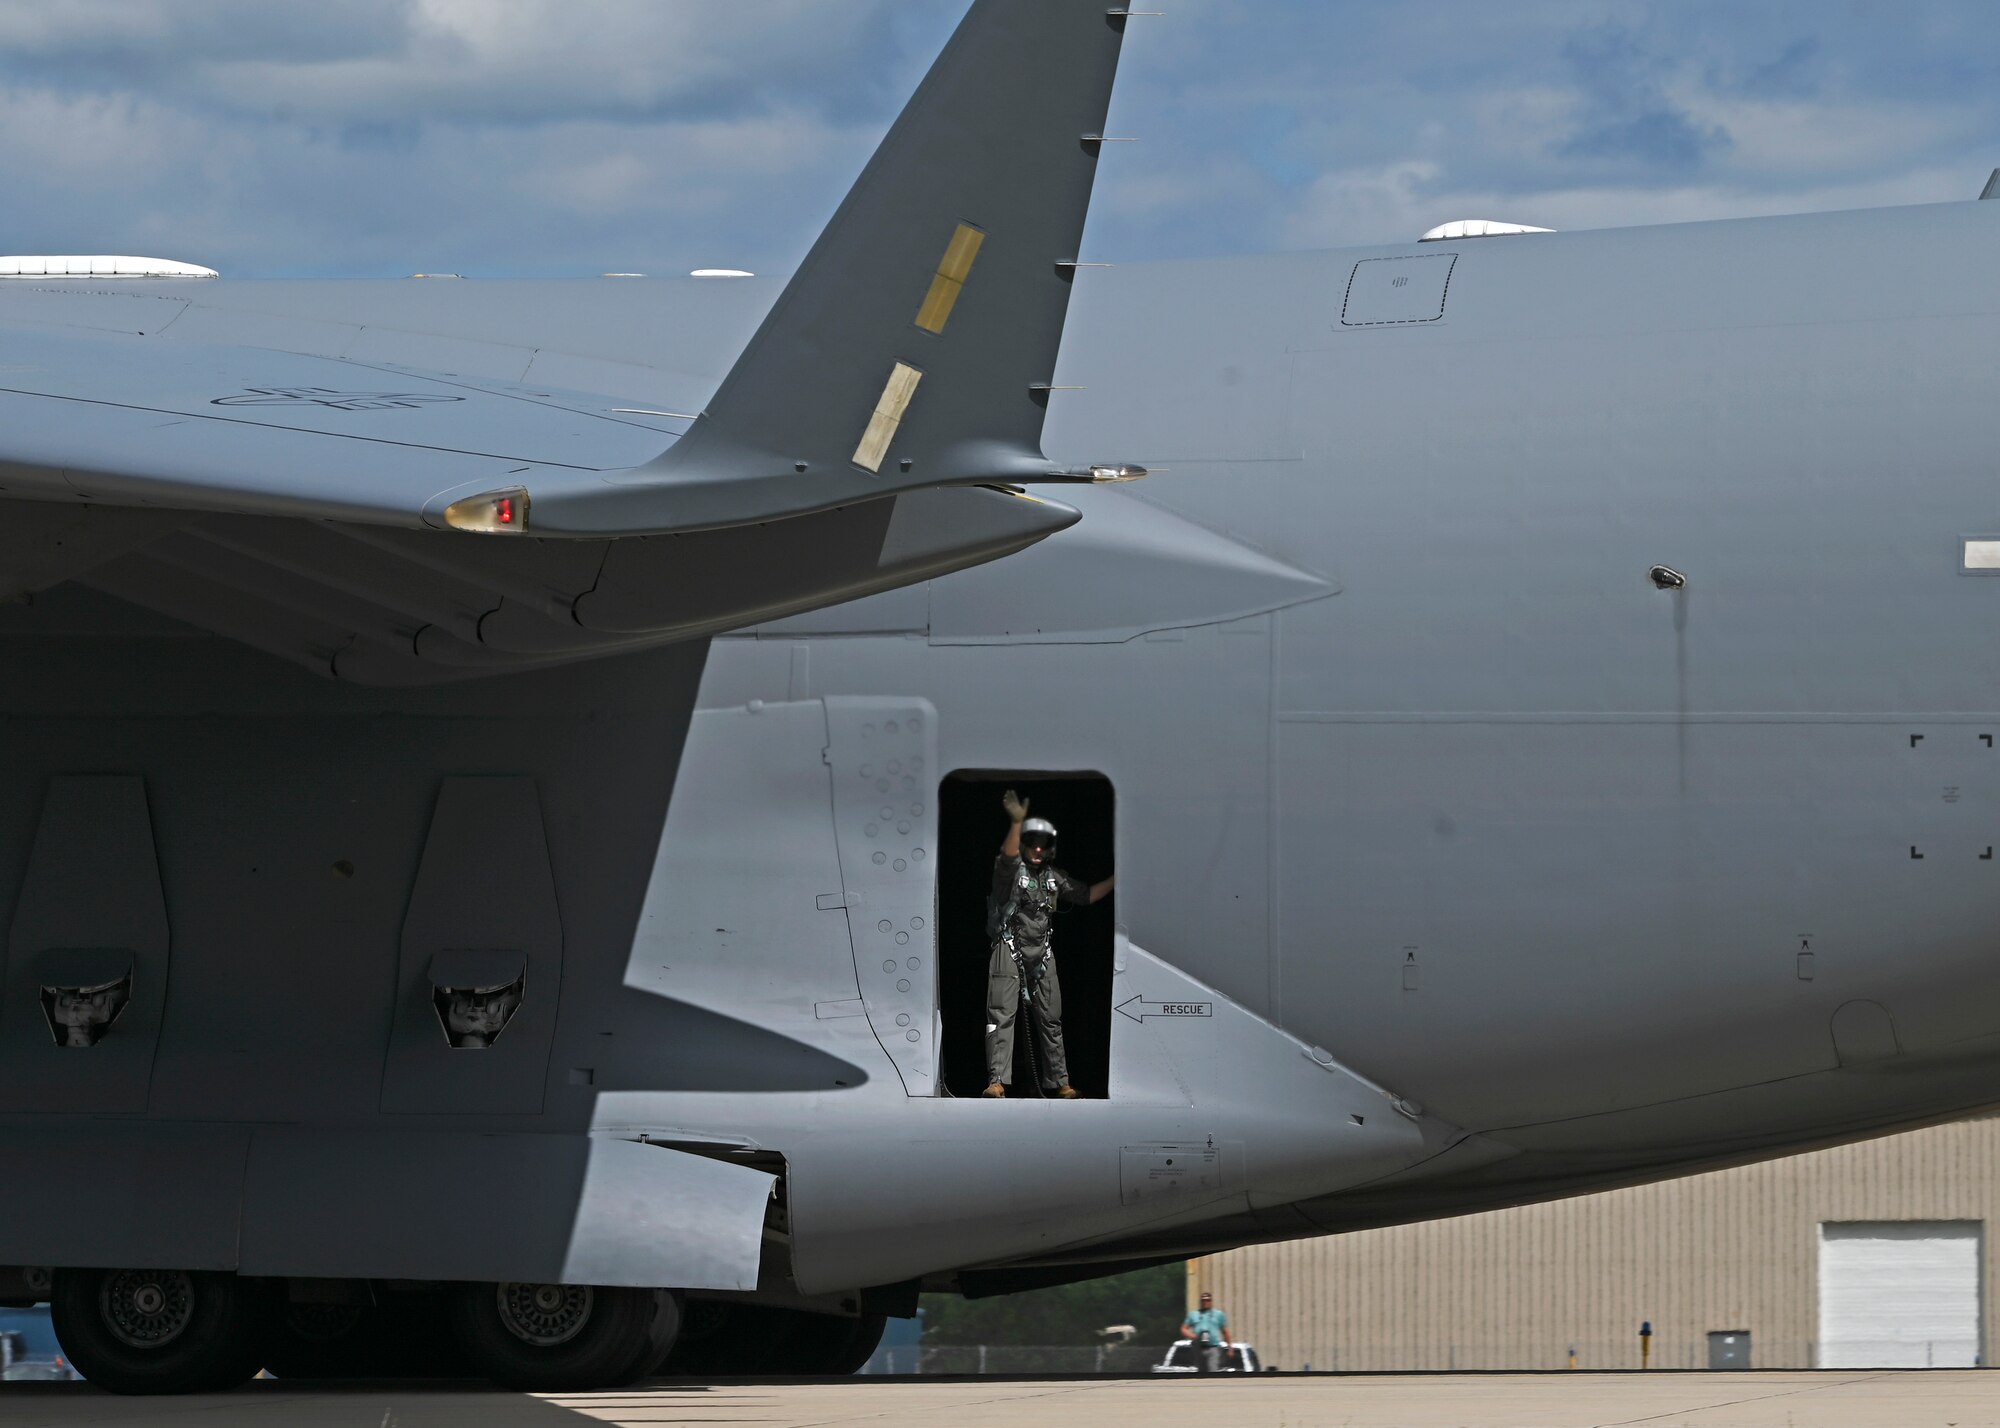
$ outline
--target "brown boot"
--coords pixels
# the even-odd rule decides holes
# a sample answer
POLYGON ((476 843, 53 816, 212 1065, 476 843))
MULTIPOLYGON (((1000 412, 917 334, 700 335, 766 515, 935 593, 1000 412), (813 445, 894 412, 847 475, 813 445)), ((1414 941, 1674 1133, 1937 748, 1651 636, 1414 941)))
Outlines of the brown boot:
POLYGON ((1005 1098, 1007 1093, 1005 1085, 996 1081, 990 1084, 981 1094, 983 1098, 1005 1098))
POLYGON ((1079 1094, 1072 1085, 1065 1083, 1057 1089, 1055 1094, 1061 1099, 1079 1099, 1079 1094))

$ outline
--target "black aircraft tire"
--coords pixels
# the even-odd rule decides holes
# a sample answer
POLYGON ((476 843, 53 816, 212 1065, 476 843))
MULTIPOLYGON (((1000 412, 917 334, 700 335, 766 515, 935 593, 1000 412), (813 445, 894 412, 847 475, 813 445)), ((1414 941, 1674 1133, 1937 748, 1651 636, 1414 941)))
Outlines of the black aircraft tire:
POLYGON ((846 1317, 800 1314, 802 1322, 779 1359, 779 1371, 814 1376, 851 1376, 866 1364, 878 1347, 886 1328, 886 1316, 878 1314, 846 1317))
POLYGON ((886 1318, 880 1315, 836 1316, 755 1304, 718 1305, 712 1302, 691 1306, 686 1332, 655 1371, 664 1376, 708 1377, 773 1374, 821 1377, 851 1375, 868 1361, 886 1329, 886 1318))
POLYGON ((276 1316, 264 1357, 264 1368, 282 1379, 347 1377, 372 1373, 379 1350, 376 1310, 372 1305, 287 1304, 276 1316))
POLYGON ((620 1387, 637 1382, 654 1374, 659 1364, 671 1354, 679 1338, 685 1321, 683 1303, 679 1294, 659 1290, 654 1295, 654 1315, 641 1351, 626 1368, 607 1386, 620 1387))
POLYGON ((94 1385, 119 1394, 166 1394, 208 1392, 234 1387, 253 1377, 261 1365, 270 1296, 264 1284, 229 1274, 200 1271, 57 1270, 50 1295, 53 1328, 67 1360, 94 1385))
POLYGON ((447 1296, 445 1315, 451 1340, 465 1353, 470 1369, 505 1387, 526 1392, 585 1391, 619 1385, 644 1372, 654 1360, 653 1345, 660 1298, 654 1291, 633 1288, 471 1283, 454 1286, 447 1296))
POLYGON ((274 1316, 276 1327, 266 1347, 263 1366, 281 1379, 314 1379, 471 1377, 463 1355, 449 1342, 440 1322, 445 1304, 436 1294, 398 1294, 373 1305, 349 1306, 290 1304, 274 1316))
POLYGON ((786 1365, 792 1339, 805 1316, 792 1311, 748 1303, 721 1304, 711 1301, 691 1306, 685 1332, 655 1371, 661 1375, 705 1378, 790 1372, 786 1365))
POLYGON ((685 1303, 678 1334, 666 1353, 653 1366, 652 1372, 659 1376, 708 1376, 737 1371, 726 1366, 733 1351, 733 1339, 739 1324, 740 1307, 711 1300, 692 1300, 685 1303))

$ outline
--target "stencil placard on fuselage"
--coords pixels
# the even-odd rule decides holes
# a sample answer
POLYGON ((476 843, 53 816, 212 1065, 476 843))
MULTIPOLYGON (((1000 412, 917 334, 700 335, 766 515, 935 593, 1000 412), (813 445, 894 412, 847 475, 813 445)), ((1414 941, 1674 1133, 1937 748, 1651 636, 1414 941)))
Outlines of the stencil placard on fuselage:
POLYGON ((1341 315, 1343 328, 1431 322, 1442 319, 1451 275, 1458 255, 1452 253, 1392 258, 1366 259, 1354 263, 1341 315))
POLYGON ((1222 1149, 1211 1140, 1202 1143, 1133 1145, 1121 1146, 1121 1199, 1126 1205, 1147 1199, 1213 1194, 1222 1186, 1222 1149))

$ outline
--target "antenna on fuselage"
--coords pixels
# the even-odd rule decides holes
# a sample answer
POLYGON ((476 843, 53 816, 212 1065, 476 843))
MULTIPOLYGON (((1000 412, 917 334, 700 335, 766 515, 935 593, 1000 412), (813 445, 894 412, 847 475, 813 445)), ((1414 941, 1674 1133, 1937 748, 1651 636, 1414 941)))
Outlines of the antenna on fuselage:
POLYGON ((1990 176, 1980 196, 1980 200, 1988 200, 2000 198, 2000 168, 1996 168, 1990 176))

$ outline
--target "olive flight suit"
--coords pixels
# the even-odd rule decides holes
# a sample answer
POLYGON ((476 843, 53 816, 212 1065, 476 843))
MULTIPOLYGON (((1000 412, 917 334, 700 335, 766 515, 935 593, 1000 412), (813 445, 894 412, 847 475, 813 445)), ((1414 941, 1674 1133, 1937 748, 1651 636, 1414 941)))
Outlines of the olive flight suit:
POLYGON ((989 966, 987 1060, 990 1083, 1011 1084, 1016 1020, 1021 1008, 1021 973, 1026 972, 1033 1009, 1035 1049, 1042 1088, 1053 1091, 1069 1082, 1061 1024, 1061 992, 1049 939, 1057 905, 1081 906, 1089 903, 1089 888, 1050 864, 1034 870, 1021 857, 1002 854, 996 860, 989 906, 999 910, 1000 936, 993 944, 989 966))

